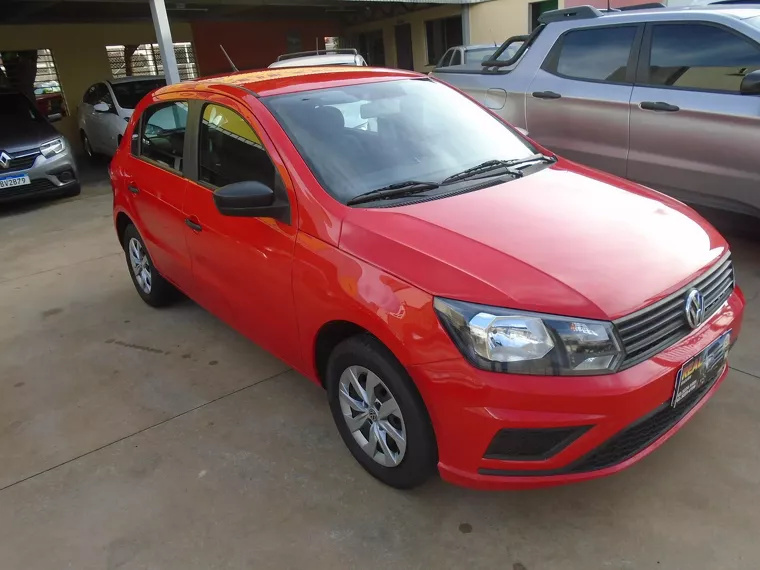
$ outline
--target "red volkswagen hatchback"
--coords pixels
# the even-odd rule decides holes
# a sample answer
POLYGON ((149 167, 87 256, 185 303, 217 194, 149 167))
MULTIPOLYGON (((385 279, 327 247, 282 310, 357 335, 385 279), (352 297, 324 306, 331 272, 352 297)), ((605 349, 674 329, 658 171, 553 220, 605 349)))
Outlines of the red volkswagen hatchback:
POLYGON ((177 288, 325 389, 338 431, 354 457, 369 473, 388 484, 403 489, 420 484, 437 469, 447 481, 482 488, 532 487, 578 481, 614 473, 641 459, 671 436, 712 395, 727 373, 726 354, 739 333, 744 305, 725 240, 690 208, 658 193, 556 157, 459 92, 428 77, 406 72, 365 68, 296 68, 237 74, 163 88, 146 97, 137 108, 111 166, 115 224, 137 292, 150 306, 168 303, 177 288))

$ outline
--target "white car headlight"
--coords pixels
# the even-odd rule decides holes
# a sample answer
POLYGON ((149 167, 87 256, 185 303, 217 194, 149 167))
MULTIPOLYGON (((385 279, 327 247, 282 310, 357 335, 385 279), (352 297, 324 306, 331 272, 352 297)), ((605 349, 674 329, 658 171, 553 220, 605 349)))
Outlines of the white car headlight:
POLYGON ((65 147, 65 143, 63 138, 59 138, 45 143, 40 146, 40 151, 44 157, 48 158, 60 153, 64 151, 65 147))
POLYGON ((465 357, 475 366, 485 370, 518 374, 549 375, 583 375, 606 374, 615 372, 623 357, 623 352, 612 323, 608 322, 549 315, 486 306, 440 298, 435 298, 434 307, 444 327, 465 357))

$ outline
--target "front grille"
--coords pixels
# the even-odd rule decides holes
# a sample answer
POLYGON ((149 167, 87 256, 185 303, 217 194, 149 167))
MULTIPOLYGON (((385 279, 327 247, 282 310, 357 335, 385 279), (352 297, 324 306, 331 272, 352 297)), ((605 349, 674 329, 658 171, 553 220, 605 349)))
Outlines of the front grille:
POLYGON ((688 293, 693 289, 699 290, 704 297, 705 317, 709 317, 719 309, 734 289, 734 272, 731 259, 729 254, 705 275, 699 278, 680 291, 663 300, 632 315, 622 318, 615 322, 626 355, 620 369, 627 368, 645 360, 672 345, 687 335, 692 330, 686 320, 685 305, 688 293))
POLYGON ((689 412, 706 394, 712 387, 725 369, 725 365, 718 368, 712 377, 702 386, 682 401, 674 409, 669 402, 662 405, 657 411, 623 430, 572 466, 569 472, 586 472, 602 469, 616 465, 632 457, 650 445, 669 430, 689 412))
POLYGON ((0 190, 0 198, 18 196, 51 189, 57 187, 51 181, 46 178, 32 180, 29 185, 24 185, 1 189, 0 190))
POLYGON ((40 155, 39 151, 25 151, 17 153, 8 153, 11 159, 7 168, 0 168, 0 174, 15 171, 28 169, 32 167, 36 159, 40 155))

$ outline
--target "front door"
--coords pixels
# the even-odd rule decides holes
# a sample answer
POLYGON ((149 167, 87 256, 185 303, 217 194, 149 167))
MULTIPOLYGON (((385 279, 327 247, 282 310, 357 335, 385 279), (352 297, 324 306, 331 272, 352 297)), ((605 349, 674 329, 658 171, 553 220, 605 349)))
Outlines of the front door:
POLYGON ((748 38, 722 27, 700 22, 649 24, 642 50, 642 61, 631 101, 631 143, 627 176, 633 180, 685 199, 725 208, 742 210, 747 205, 760 210, 760 168, 757 163, 760 146, 760 96, 740 95, 740 85, 745 74, 760 68, 760 46, 748 38))
POLYGON ((186 241, 186 227, 182 208, 188 183, 183 176, 187 114, 188 104, 184 101, 171 101, 147 107, 142 116, 139 144, 134 145, 129 159, 132 178, 128 182, 136 214, 138 227, 154 264, 160 273, 189 295, 192 289, 192 275, 189 253, 186 241))
POLYGON ((632 91, 633 62, 631 54, 642 27, 635 25, 627 25, 573 30, 559 37, 531 84, 526 95, 526 115, 527 129, 533 139, 564 157, 621 176, 625 176, 629 139, 629 103, 632 91))
POLYGON ((277 220, 269 218, 223 216, 216 208, 213 195, 218 188, 237 182, 257 181, 287 195, 284 181, 270 158, 265 142, 272 150, 271 143, 257 133, 263 133, 250 112, 233 101, 221 101, 213 104, 206 104, 199 110, 198 157, 196 180, 189 183, 184 212, 191 225, 187 229, 196 289, 195 299, 235 327, 256 343, 288 362, 298 362, 301 354, 298 339, 291 279, 296 230, 295 220, 277 220))
POLYGON ((395 25, 395 39, 397 55, 397 67, 401 69, 414 70, 414 59, 412 41, 412 32, 410 24, 395 25))

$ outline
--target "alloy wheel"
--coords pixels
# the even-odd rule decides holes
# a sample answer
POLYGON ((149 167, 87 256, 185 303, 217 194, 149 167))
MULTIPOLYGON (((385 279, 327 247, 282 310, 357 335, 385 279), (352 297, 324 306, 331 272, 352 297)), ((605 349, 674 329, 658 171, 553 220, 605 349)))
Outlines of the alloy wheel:
POLYGON ((131 238, 128 245, 130 263, 136 282, 145 294, 150 294, 152 285, 152 276, 151 272, 150 261, 144 248, 138 239, 131 238))
POLYGON ((407 436, 403 416, 395 398, 386 385, 375 373, 362 366, 350 366, 342 372, 339 383, 339 401, 344 420, 353 438, 366 454, 376 462, 386 467, 394 467, 400 464, 405 454, 407 436))

